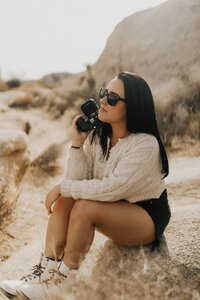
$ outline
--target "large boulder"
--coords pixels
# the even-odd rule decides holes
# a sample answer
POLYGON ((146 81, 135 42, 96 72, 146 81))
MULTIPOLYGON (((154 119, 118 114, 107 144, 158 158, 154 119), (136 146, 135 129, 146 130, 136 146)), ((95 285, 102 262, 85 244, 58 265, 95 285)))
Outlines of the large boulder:
MULTIPOLYGON (((13 109, 8 109, 7 111, 0 111, 0 128, 3 129, 9 129, 13 130, 13 129, 21 131, 26 131, 26 125, 28 121, 28 117, 25 115, 18 113, 19 112, 13 109)), ((0 110, 1 110, 1 106, 0 105, 0 110)), ((2 134, 3 136, 3 133, 2 134)))
POLYGON ((21 150, 25 150, 27 146, 27 137, 25 133, 21 131, 17 130, 0 129, 0 157, 9 155, 16 151, 21 150))
POLYGON ((71 73, 53 73, 46 75, 41 78, 40 81, 44 86, 49 87, 51 88, 57 86, 55 85, 59 85, 62 80, 67 78, 70 74, 71 73))
MULTIPOLYGON (((143 246, 128 247, 115 243, 111 240, 103 237, 98 256, 96 251, 95 244, 88 254, 88 258, 83 262, 80 268, 79 274, 70 274, 68 285, 65 286, 62 296, 58 290, 51 293, 52 299, 55 295, 59 295, 59 299, 68 299, 73 289, 75 298, 84 299, 95 299, 99 300, 103 299, 107 300, 114 299, 118 300, 123 299, 133 299, 137 300, 144 299, 148 300, 153 299, 157 300, 164 299, 199 299, 198 286, 198 278, 194 279, 193 275, 187 267, 183 264, 179 264, 172 257, 168 248, 166 236, 163 234, 159 250, 151 251, 151 244, 143 246)), ((94 241, 99 245, 99 238, 94 241)))
POLYGON ((7 105, 1 104, 0 105, 0 112, 5 112, 9 110, 9 107, 7 105))
POLYGON ((158 6, 137 12, 127 17, 116 26, 108 39, 104 50, 96 63, 92 67, 95 74, 96 86, 98 90, 101 85, 107 84, 119 71, 126 70, 139 74, 154 88, 161 84, 165 83, 168 87, 175 82, 178 87, 180 81, 186 79, 189 69, 200 68, 200 58, 199 54, 200 44, 200 0, 170 0, 158 6))

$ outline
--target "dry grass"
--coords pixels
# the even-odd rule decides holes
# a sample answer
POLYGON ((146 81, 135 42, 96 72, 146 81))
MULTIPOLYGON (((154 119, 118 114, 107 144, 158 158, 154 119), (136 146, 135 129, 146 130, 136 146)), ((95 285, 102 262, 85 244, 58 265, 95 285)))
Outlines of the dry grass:
POLYGON ((46 111, 51 114, 52 118, 55 119, 60 118, 64 113, 70 106, 67 100, 59 97, 52 97, 47 101, 48 103, 46 111))
POLYGON ((16 203, 18 197, 20 193, 20 188, 19 190, 20 185, 23 181, 24 177, 27 171, 28 176, 26 178, 28 181, 31 173, 31 177, 34 182, 35 180, 37 184, 42 184, 42 180, 41 178, 45 179, 49 176, 53 176, 57 174, 60 169, 60 165, 57 162, 57 160, 60 156, 63 150, 62 144, 52 144, 40 155, 36 159, 30 163, 28 159, 25 159, 20 167, 19 171, 16 173, 14 177, 8 177, 0 179, 0 230, 5 229, 7 224, 11 223, 12 216, 16 203), (44 174, 46 176, 40 176, 44 174))
POLYGON ((55 176, 58 172, 60 169, 60 167, 58 163, 57 164, 57 159, 59 158, 62 152, 62 146, 63 145, 54 143, 54 144, 51 145, 36 158, 30 163, 30 171, 37 181, 38 176, 41 177, 39 175, 46 175, 45 177, 48 175, 55 176))
POLYGON ((3 178, 0 178, 0 230, 5 229, 7 225, 11 222, 14 209, 15 209, 16 203, 20 193, 20 185, 29 166, 29 162, 28 158, 27 158, 23 160, 23 164, 21 165, 19 169, 14 175, 15 176, 10 176, 8 175, 3 178))
POLYGON ((6 178, 1 178, 0 181, 0 208, 1 206, 0 213, 0 231, 6 228, 7 224, 8 224, 11 222, 12 218, 12 214, 16 204, 19 194, 19 192, 13 182, 11 178, 12 177, 7 176, 6 178))

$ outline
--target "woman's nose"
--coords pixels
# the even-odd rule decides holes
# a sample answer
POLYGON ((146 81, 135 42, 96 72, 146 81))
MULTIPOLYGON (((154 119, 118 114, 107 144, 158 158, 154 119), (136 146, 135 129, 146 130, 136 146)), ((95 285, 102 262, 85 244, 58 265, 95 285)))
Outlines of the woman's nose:
POLYGON ((100 98, 100 103, 105 105, 109 104, 107 102, 107 96, 103 97, 101 100, 100 98))

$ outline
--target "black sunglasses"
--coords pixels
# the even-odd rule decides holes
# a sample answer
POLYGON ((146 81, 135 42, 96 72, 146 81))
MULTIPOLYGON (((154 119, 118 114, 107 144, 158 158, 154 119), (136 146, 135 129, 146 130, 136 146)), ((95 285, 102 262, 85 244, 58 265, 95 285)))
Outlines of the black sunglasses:
POLYGON ((106 95, 107 97, 107 101, 109 105, 114 106, 115 106, 118 100, 120 100, 126 102, 126 100, 122 98, 120 98, 118 94, 114 93, 115 92, 108 93, 108 90, 105 88, 101 87, 99 91, 99 96, 101 99, 105 97, 106 95))

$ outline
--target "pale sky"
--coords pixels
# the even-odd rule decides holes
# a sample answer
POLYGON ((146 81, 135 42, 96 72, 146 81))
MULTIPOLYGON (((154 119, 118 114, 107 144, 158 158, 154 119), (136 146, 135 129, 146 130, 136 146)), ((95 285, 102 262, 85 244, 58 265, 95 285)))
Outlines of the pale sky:
POLYGON ((25 79, 38 79, 47 74, 54 72, 62 72, 77 73, 85 70, 87 64, 91 64, 95 63, 104 49, 107 39, 113 31, 116 25, 126 17, 138 11, 164 3, 167 0, 62 0, 0 0, 0 73, 2 79, 7 80, 15 76, 22 80, 25 79))

